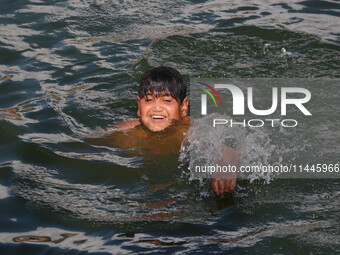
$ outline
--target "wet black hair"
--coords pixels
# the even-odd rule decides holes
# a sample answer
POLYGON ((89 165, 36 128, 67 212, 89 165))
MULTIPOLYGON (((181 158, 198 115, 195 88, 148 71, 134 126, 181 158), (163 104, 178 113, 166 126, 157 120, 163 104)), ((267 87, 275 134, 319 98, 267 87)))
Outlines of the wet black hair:
POLYGON ((180 73, 176 69, 169 67, 161 66, 150 70, 144 74, 141 80, 138 93, 140 98, 141 98, 147 95, 147 93, 151 93, 157 96, 159 94, 166 95, 170 95, 178 101, 179 99, 181 104, 186 96, 186 92, 187 88, 184 79, 180 73))

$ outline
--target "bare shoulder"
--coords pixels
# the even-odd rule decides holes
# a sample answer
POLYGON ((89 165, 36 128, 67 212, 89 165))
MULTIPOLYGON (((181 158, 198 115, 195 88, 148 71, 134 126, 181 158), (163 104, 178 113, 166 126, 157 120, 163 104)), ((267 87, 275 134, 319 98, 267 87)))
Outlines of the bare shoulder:
POLYGON ((134 118, 135 119, 126 120, 111 126, 110 125, 108 129, 111 131, 116 130, 125 130, 133 128, 141 124, 140 119, 134 118))
POLYGON ((105 129, 99 130, 97 130, 91 133, 88 137, 93 137, 91 138, 97 137, 101 137, 109 135, 113 132, 116 131, 122 131, 126 130, 131 129, 141 124, 139 119, 131 119, 129 120, 123 121, 113 125, 109 126, 105 129))

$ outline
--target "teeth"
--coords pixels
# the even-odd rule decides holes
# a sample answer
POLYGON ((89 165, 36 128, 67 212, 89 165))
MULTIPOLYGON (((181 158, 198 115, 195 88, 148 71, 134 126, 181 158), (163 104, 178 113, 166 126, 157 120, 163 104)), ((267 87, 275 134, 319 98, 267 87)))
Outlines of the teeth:
POLYGON ((152 116, 152 118, 157 119, 164 119, 166 117, 162 116, 152 116))

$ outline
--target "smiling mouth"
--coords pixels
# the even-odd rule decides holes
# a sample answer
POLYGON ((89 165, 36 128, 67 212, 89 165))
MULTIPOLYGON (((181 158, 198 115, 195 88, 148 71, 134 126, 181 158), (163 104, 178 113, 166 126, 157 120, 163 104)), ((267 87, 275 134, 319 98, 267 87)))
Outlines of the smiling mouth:
POLYGON ((161 120, 166 118, 163 116, 153 115, 155 116, 150 116, 153 118, 151 119, 157 120, 161 120))

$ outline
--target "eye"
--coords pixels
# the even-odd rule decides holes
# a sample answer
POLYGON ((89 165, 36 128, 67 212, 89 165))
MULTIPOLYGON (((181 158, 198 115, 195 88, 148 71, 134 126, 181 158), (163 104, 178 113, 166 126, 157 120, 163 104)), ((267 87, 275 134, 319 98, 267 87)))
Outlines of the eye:
POLYGON ((154 99, 150 96, 148 97, 146 97, 145 100, 146 102, 150 102, 154 99))
POLYGON ((171 103, 172 102, 172 98, 164 98, 163 101, 167 103, 171 103))

